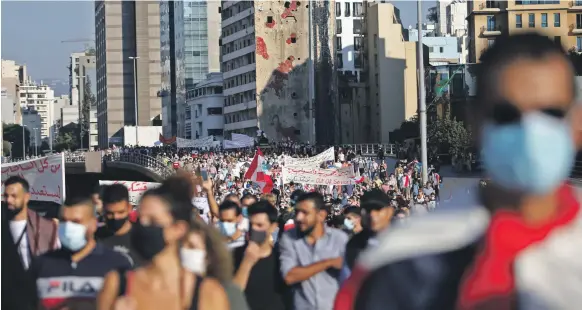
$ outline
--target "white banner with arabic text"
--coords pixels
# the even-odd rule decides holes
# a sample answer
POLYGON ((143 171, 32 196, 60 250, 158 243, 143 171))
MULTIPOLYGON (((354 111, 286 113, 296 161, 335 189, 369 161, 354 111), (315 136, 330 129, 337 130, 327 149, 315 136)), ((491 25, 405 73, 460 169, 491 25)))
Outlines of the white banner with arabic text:
POLYGON ((282 173, 283 183, 286 184, 291 182, 303 184, 320 185, 351 185, 356 183, 354 171, 352 166, 336 169, 305 168, 297 167, 286 167, 282 167, 282 173))
POLYGON ((138 205, 141 198, 146 191, 152 189, 159 187, 162 184, 153 182, 129 181, 104 181, 100 180, 98 185, 103 185, 122 184, 128 189, 129 193, 129 202, 133 205, 138 205))
POLYGON ((183 148, 190 147, 195 148, 212 147, 213 145, 214 140, 214 136, 209 136, 207 137, 206 137, 194 140, 186 139, 177 137, 176 139, 177 147, 179 148, 183 148))
POLYGON ((62 204, 65 199, 65 163, 63 154, 59 154, 20 162, 3 164, 1 168, 2 192, 2 196, 4 193, 4 182, 11 176, 18 176, 22 177, 28 181, 30 188, 31 200, 36 201, 47 201, 62 204))
POLYGON ((335 159, 334 147, 331 147, 323 152, 311 157, 305 158, 293 158, 289 156, 284 156, 284 162, 286 167, 290 167, 313 168, 319 168, 322 163, 326 161, 334 161, 335 159))

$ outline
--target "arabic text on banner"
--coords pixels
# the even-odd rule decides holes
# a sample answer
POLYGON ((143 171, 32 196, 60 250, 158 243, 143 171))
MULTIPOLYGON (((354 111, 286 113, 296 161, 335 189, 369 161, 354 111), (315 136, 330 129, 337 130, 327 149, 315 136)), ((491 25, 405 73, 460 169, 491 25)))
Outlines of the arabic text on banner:
POLYGON ((303 184, 320 185, 351 185, 356 183, 352 165, 351 166, 337 169, 303 168, 299 167, 282 167, 282 176, 284 184, 290 183, 291 182, 303 184))
POLYGON ((289 156, 285 156, 284 159, 285 166, 290 167, 314 168, 319 168, 322 162, 329 161, 335 161, 334 147, 331 147, 323 152, 311 157, 305 158, 293 158, 289 156))
POLYGON ((65 167, 63 153, 46 157, 14 163, 3 164, 1 169, 2 191, 2 195, 4 192, 4 181, 10 177, 15 175, 20 176, 27 180, 30 186, 31 201, 45 201, 59 203, 63 203, 65 199, 65 167))
POLYGON ((125 186, 128 190, 129 194, 129 202, 133 205, 138 205, 140 200, 143 195, 147 190, 156 188, 160 186, 160 183, 151 182, 129 181, 103 181, 99 180, 99 185, 104 185, 121 184, 125 186))
POLYGON ((177 145, 178 148, 182 148, 191 147, 195 148, 212 147, 213 145, 214 140, 214 136, 209 136, 207 137, 206 137, 194 140, 186 139, 177 137, 176 139, 177 145))

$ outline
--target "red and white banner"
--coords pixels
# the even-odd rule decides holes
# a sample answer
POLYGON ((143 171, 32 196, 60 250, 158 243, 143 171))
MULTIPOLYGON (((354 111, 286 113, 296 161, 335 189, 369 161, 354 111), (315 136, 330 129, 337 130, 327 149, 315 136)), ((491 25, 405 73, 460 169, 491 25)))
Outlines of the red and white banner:
POLYGON ((2 164, 1 171, 2 189, 2 197, 4 193, 4 182, 11 176, 20 176, 27 180, 30 186, 31 201, 47 201, 62 204, 65 199, 65 166, 63 153, 20 162, 12 163, 2 164))
POLYGON ((147 190, 156 188, 160 186, 160 183, 151 182, 131 181, 99 181, 99 185, 103 185, 122 184, 128 189, 129 193, 129 200, 132 205, 138 205, 140 200, 143 195, 147 190))
POLYGON ((264 159, 264 157, 260 149, 257 149, 256 153, 251 163, 249 168, 245 174, 244 178, 252 181, 257 184, 261 187, 263 193, 270 193, 273 187, 273 183, 271 177, 265 174, 262 170, 264 159))

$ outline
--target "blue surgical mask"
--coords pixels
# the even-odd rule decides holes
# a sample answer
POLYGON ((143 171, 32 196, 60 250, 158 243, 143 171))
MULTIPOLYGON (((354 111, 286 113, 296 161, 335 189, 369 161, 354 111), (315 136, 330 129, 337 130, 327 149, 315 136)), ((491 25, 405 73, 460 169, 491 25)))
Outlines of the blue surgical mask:
POLYGON ((236 231, 237 227, 237 224, 236 223, 226 222, 221 222, 223 221, 219 222, 219 229, 221 233, 225 236, 229 237, 233 235, 236 231))
POLYGON ((575 150, 570 124, 564 120, 538 112, 524 114, 520 123, 504 125, 486 124, 482 133, 482 158, 484 166, 493 181, 506 188, 526 193, 545 194, 557 188, 569 175, 574 164, 575 150))
POLYGON ((242 213, 243 217, 248 218, 248 207, 243 207, 242 209, 242 213))
POLYGON ((59 224, 58 234, 60 242, 63 247, 72 251, 76 252, 82 249, 87 244, 86 235, 87 228, 84 225, 72 222, 67 221, 59 224))
POLYGON ((344 226, 349 230, 353 230, 355 226, 353 222, 350 220, 346 218, 344 220, 344 226))

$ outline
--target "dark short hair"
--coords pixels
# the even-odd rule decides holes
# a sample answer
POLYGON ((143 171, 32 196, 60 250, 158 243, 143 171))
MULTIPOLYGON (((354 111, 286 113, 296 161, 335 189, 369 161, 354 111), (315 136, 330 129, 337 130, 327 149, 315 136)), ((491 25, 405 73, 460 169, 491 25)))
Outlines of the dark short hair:
POLYGON ((103 190, 108 186, 107 185, 98 185, 94 187, 93 186, 93 190, 91 194, 94 195, 96 194, 100 196, 98 197, 102 197, 103 190))
POLYGON ((238 194, 234 193, 229 193, 231 194, 227 194, 224 198, 224 200, 228 200, 229 198, 234 197, 238 200, 239 200, 238 194))
MULTIPOLYGON (((499 98, 491 98, 491 94, 497 94, 498 81, 500 72, 508 65, 518 60, 539 60, 551 55, 561 56, 566 61, 571 64, 571 62, 561 45, 547 37, 533 32, 507 36, 503 36, 496 39, 494 44, 483 53, 480 59, 481 63, 478 65, 476 74, 477 88, 476 99, 471 107, 472 113, 479 113, 483 103, 488 103, 491 99, 495 100, 499 98)), ((572 82, 572 88, 575 93, 575 80, 573 77, 572 82)))
POLYGON ((153 189, 147 190, 144 194, 141 199, 143 200, 148 197, 154 197, 158 198, 164 202, 168 208, 175 222, 176 221, 185 221, 189 223, 192 219, 193 207, 191 203, 185 203, 184 201, 175 199, 173 193, 167 191, 167 187, 160 187, 153 189))
POLYGON ((391 202, 391 198, 387 194, 382 191, 378 189, 374 189, 368 192, 367 192, 362 196, 361 201, 361 207, 366 210, 380 209, 386 207, 392 207, 391 202))
POLYGON ((241 207, 237 204, 236 203, 226 199, 219 205, 219 212, 220 212, 233 209, 237 212, 236 213, 237 216, 241 214, 242 212, 241 207))
POLYGON ((343 212, 344 215, 353 214, 360 216, 361 216, 361 209, 360 207, 350 206, 348 207, 346 207, 343 212))
POLYGON ((258 201, 257 200, 256 196, 253 195, 249 193, 245 193, 247 194, 244 194, 240 200, 241 202, 247 199, 253 199, 254 201, 258 201))
POLYGON ((24 191, 28 193, 30 191, 30 187, 28 181, 22 177, 18 176, 11 176, 4 182, 4 186, 6 187, 10 185, 19 184, 22 186, 24 191))
POLYGON ((277 222, 278 217, 278 213, 276 209, 266 200, 261 200, 257 202, 248 207, 248 211, 249 217, 257 214, 261 214, 263 213, 267 215, 268 219, 271 224, 277 222))
POLYGON ((63 205, 64 208, 81 207, 88 207, 92 209, 93 210, 93 214, 96 212, 95 207, 90 197, 82 196, 70 196, 65 199, 65 201, 63 205))
POLYGON ((323 195, 317 192, 309 192, 303 194, 298 197, 296 201, 296 205, 304 201, 309 201, 313 202, 316 209, 319 210, 325 210, 325 203, 323 195))
POLYGON ((113 184, 104 187, 101 196, 102 201, 105 206, 109 204, 121 202, 129 201, 129 194, 128 190, 125 185, 119 184, 113 184))

